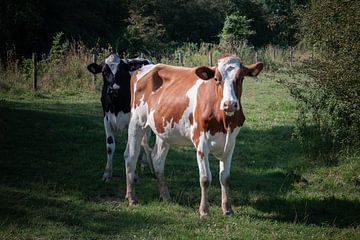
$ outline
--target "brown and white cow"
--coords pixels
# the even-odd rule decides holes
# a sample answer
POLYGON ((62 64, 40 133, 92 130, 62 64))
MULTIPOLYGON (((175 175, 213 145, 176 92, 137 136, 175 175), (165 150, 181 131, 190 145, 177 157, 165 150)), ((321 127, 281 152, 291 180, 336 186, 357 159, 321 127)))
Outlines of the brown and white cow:
POLYGON ((199 178, 201 190, 201 200, 199 210, 200 216, 206 216, 208 212, 208 189, 212 180, 209 164, 208 156, 210 152, 219 159, 220 167, 219 177, 222 193, 222 208, 224 215, 232 212, 229 199, 229 193, 227 181, 230 174, 230 166, 236 138, 245 120, 241 105, 242 83, 245 76, 257 76, 263 68, 263 64, 259 62, 251 65, 243 65, 238 57, 231 55, 226 55, 220 59, 217 66, 212 69, 205 67, 190 68, 170 66, 161 64, 145 66, 131 77, 131 114, 128 133, 128 141, 124 156, 126 164, 127 184, 126 196, 130 205, 137 202, 134 189, 135 168, 139 152, 140 144, 146 128, 150 127, 156 135, 156 142, 152 152, 153 165, 158 181, 160 192, 160 197, 164 200, 171 200, 164 176, 164 164, 170 145, 195 146, 199 171, 199 178))

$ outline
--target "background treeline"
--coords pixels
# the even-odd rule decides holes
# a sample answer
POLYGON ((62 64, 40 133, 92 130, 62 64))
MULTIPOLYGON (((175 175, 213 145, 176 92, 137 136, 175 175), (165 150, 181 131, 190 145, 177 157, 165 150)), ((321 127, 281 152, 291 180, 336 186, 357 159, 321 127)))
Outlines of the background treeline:
POLYGON ((295 35, 297 29, 295 9, 305 4, 308 0, 292 0, 288 1, 274 0, 228 0, 224 1, 204 0, 195 0, 191 1, 177 0, 105 0, 101 1, 89 0, 58 1, 52 0, 3 0, 0 9, 0 39, 1 59, 5 58, 9 50, 15 51, 17 55, 29 57, 32 52, 47 53, 51 47, 53 35, 62 31, 67 39, 81 40, 88 46, 92 47, 96 45, 103 46, 110 44, 116 52, 136 53, 140 51, 158 53, 183 42, 202 43, 200 42, 219 43, 219 35, 223 27, 226 16, 234 14, 240 16, 244 16, 250 20, 250 28, 254 33, 248 39, 250 43, 257 47, 263 46, 270 43, 283 46, 293 45, 297 42, 295 35))

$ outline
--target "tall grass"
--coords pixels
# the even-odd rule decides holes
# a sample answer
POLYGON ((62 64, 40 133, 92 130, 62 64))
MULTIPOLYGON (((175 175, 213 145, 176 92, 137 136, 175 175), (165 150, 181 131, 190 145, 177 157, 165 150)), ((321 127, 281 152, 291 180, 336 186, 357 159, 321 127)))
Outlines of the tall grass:
MULTIPOLYGON (((59 33, 54 37, 52 46, 48 54, 44 54, 37 57, 37 67, 38 89, 42 92, 56 94, 74 93, 86 90, 86 92, 94 88, 99 88, 103 80, 98 80, 95 87, 92 83, 91 75, 86 68, 87 64, 92 63, 92 55, 93 49, 88 48, 80 41, 70 41, 62 39, 63 34, 59 33)), ((34 66, 32 59, 21 58, 17 59, 14 52, 10 52, 7 61, 1 66, 0 73, 0 91, 10 91, 19 92, 30 91, 32 87, 32 74, 34 66)), ((100 60, 106 57, 112 50, 108 48, 101 48, 96 50, 100 60)))
MULTIPOLYGON (((94 50, 87 47, 80 41, 70 41, 63 38, 63 33, 59 33, 54 36, 52 47, 48 53, 38 57, 38 62, 37 66, 38 72, 38 88, 40 92, 56 94, 84 91, 88 91, 101 86, 102 80, 98 79, 97 83, 93 87, 91 75, 86 68, 87 64, 91 63, 94 50)), ((209 51, 212 58, 212 65, 215 65, 220 57, 222 53, 233 53, 239 56, 244 63, 252 63, 256 61, 263 61, 267 70, 272 71, 276 71, 280 69, 289 69, 290 65, 290 51, 293 51, 293 66, 300 63, 303 58, 307 58, 309 54, 302 48, 289 49, 269 45, 259 49, 256 49, 245 42, 238 42, 233 44, 228 48, 220 48, 220 46, 215 44, 205 43, 198 44, 192 43, 186 43, 170 50, 160 58, 145 55, 143 56, 150 59, 155 63, 159 62, 167 64, 190 67, 204 65, 209 66, 209 51)), ((31 59, 21 58, 16 58, 15 52, 9 52, 8 57, 1 66, 0 71, 0 91, 6 91, 23 92, 30 91, 32 87, 32 78, 33 64, 31 59)), ((111 47, 106 48, 97 48, 96 51, 98 62, 103 61, 112 51, 111 47)))
POLYGON ((310 59, 311 54, 307 47, 301 46, 286 48, 272 45, 268 45, 257 49, 245 42, 239 42, 229 43, 229 46, 225 47, 220 47, 219 45, 206 43, 197 44, 193 43, 186 43, 174 50, 174 52, 166 54, 162 57, 160 62, 167 64, 176 65, 190 66, 209 65, 209 52, 211 53, 213 66, 223 53, 232 53, 237 55, 245 63, 252 63, 257 61, 261 61, 265 63, 265 68, 270 71, 286 70, 292 67, 299 66, 305 60, 310 59))

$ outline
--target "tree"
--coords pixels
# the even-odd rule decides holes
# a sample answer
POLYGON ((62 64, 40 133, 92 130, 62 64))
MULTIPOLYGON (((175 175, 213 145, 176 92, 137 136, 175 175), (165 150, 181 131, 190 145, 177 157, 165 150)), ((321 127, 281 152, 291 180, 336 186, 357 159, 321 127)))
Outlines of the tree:
POLYGON ((163 25, 157 22, 156 18, 152 16, 142 16, 139 12, 130 10, 130 15, 128 19, 129 25, 128 24, 126 35, 125 35, 128 42, 128 47, 127 51, 133 54, 135 53, 139 54, 142 51, 149 53, 156 53, 163 44, 162 42, 162 38, 165 34, 165 30, 163 25))
MULTIPOLYGON (((247 39, 252 35, 256 32, 250 29, 250 24, 252 20, 247 19, 245 16, 234 15, 230 15, 225 18, 224 26, 220 34, 220 46, 224 49, 226 46, 235 44, 240 42, 247 41, 247 39)), ((234 51, 231 49, 226 49, 232 51, 234 51)))

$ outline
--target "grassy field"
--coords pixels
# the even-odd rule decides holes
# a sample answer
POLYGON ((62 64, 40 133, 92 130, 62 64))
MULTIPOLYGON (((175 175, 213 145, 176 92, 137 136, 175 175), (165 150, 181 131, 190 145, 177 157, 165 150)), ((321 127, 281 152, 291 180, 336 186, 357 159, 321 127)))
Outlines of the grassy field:
POLYGON ((165 170, 174 203, 168 204, 159 201, 156 179, 148 170, 139 173, 137 192, 140 203, 137 207, 129 207, 124 199, 125 189, 124 164, 122 155, 126 144, 126 133, 118 133, 114 166, 114 180, 108 184, 101 181, 105 160, 105 136, 102 124, 102 112, 98 92, 66 94, 32 94, 0 93, 0 239, 7 239, 360 239, 360 186, 356 186, 354 179, 360 174, 360 163, 357 155, 341 159, 336 165, 329 166, 303 152, 301 146, 292 136, 297 115, 294 102, 286 89, 276 81, 289 76, 267 73, 260 78, 264 81, 258 84, 247 78, 244 86, 243 105, 247 120, 238 137, 232 164, 230 185, 234 214, 230 216, 222 216, 220 205, 220 188, 217 176, 219 167, 216 159, 210 158, 213 180, 209 193, 210 199, 210 216, 206 219, 200 219, 196 212, 199 204, 200 193, 195 152, 192 148, 172 148, 169 153, 165 170))

